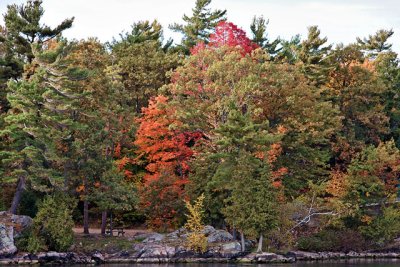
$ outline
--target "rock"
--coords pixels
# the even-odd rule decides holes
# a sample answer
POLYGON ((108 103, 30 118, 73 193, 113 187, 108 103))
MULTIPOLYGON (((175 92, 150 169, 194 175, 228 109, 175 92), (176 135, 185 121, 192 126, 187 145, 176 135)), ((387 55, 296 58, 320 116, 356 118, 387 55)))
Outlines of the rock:
POLYGON ((203 234, 207 236, 208 236, 212 233, 216 231, 216 230, 213 226, 207 225, 206 225, 202 231, 203 234))
POLYGON ((170 258, 174 256, 175 254, 175 247, 170 246, 166 245, 156 244, 151 244, 143 247, 139 253, 139 257, 142 258, 170 258))
POLYGON ((229 242, 231 243, 226 243, 221 246, 221 250, 224 251, 241 251, 241 246, 239 242, 229 242))
POLYGON ((220 253, 222 257, 233 258, 235 258, 241 255, 242 254, 241 250, 241 246, 239 242, 229 242, 231 243, 226 243, 222 244, 220 249, 220 253))
POLYGON ((290 258, 294 258, 296 260, 316 260, 321 258, 319 254, 317 253, 301 251, 291 251, 287 253, 286 256, 290 258))
POLYGON ((233 236, 229 233, 227 231, 221 230, 215 230, 215 231, 210 233, 207 237, 208 244, 209 243, 226 242, 234 241, 233 236))
POLYGON ((32 224, 32 220, 29 216, 16 215, 3 211, 0 214, 0 257, 3 257, 15 254, 17 252, 17 248, 14 244, 14 239, 19 236, 22 232, 32 224))
POLYGON ((17 248, 14 244, 14 233, 13 226, 10 226, 5 223, 0 223, 0 257, 4 257, 12 255, 16 253, 17 252, 17 248))
POLYGON ((263 252, 265 253, 258 254, 255 256, 257 263, 282 263, 295 262, 295 259, 292 257, 285 257, 285 256, 273 253, 263 252))
POLYGON ((155 233, 149 236, 141 242, 146 243, 152 243, 162 241, 165 237, 165 235, 157 233, 155 233))
POLYGON ((97 264, 104 263, 104 257, 101 252, 95 251, 97 252, 93 253, 91 257, 97 264))
POLYGON ((14 238, 19 236, 23 231, 32 225, 32 220, 33 219, 28 216, 20 215, 16 215, 9 213, 5 211, 1 211, 3 212, 0 212, 0 223, 11 224, 14 226, 14 238))
POLYGON ((177 230, 166 235, 166 238, 170 239, 174 239, 185 238, 187 237, 187 231, 186 229, 182 227, 177 230))

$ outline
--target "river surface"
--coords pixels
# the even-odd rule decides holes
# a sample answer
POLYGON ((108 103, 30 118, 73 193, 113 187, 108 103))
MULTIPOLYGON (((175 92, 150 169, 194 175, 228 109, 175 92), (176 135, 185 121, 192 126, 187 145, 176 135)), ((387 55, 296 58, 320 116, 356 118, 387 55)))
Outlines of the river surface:
POLYGON ((181 263, 159 264, 110 264, 100 265, 103 267, 241 267, 250 266, 261 267, 259 266, 268 267, 400 267, 400 259, 396 259, 390 260, 387 259, 383 260, 376 260, 354 259, 348 260, 327 261, 319 262, 299 262, 288 264, 235 264, 213 263, 181 263))

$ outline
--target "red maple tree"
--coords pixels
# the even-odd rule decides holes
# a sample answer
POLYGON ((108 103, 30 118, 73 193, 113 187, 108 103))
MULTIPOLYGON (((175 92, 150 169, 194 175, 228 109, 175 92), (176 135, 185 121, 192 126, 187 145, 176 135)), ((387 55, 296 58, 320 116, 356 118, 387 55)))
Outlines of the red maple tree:
POLYGON ((245 32, 236 25, 231 22, 222 21, 215 27, 215 33, 210 35, 210 42, 206 45, 201 42, 191 49, 191 54, 197 54, 201 50, 207 48, 216 48, 224 46, 233 47, 241 47, 243 55, 250 54, 254 50, 259 47, 258 45, 253 42, 247 37, 245 32))
POLYGON ((164 96, 160 95, 150 101, 148 107, 142 109, 143 116, 138 120, 139 126, 134 144, 137 146, 138 156, 146 161, 146 172, 141 190, 141 198, 144 208, 151 209, 151 217, 149 221, 152 226, 156 228, 170 227, 174 222, 180 206, 184 203, 182 199, 184 196, 185 186, 188 182, 188 177, 189 167, 187 162, 193 154, 193 150, 188 146, 193 143, 202 136, 198 133, 181 132, 178 130, 181 124, 175 115, 175 109, 168 104, 168 98, 164 96))

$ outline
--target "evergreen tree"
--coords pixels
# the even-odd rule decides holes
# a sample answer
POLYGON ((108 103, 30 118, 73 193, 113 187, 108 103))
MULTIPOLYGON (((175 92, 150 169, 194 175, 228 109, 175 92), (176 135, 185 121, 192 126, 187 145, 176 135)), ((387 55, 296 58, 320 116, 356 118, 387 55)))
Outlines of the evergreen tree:
POLYGON ((7 38, 12 45, 12 48, 18 57, 22 57, 22 59, 28 63, 32 63, 34 56, 31 46, 33 43, 42 44, 58 35, 63 31, 71 27, 73 22, 74 18, 64 20, 63 22, 54 28, 52 28, 44 24, 41 24, 41 19, 44 13, 41 0, 28 0, 26 4, 18 5, 14 4, 7 7, 7 11, 4 15, 5 26, 7 30, 7 38))
POLYGON ((162 45, 162 31, 161 26, 156 20, 151 24, 147 21, 137 23, 132 26, 132 32, 124 36, 121 41, 112 43, 112 55, 114 59, 113 66, 117 71, 121 79, 125 92, 123 105, 127 108, 135 110, 137 114, 141 114, 141 109, 147 105, 150 98, 156 96, 160 87, 169 82, 169 79, 166 74, 177 66, 179 61, 177 55, 171 51, 165 51, 162 45))
POLYGON ((186 24, 177 24, 169 25, 172 30, 183 34, 184 36, 181 43, 182 48, 185 53, 189 54, 190 49, 194 46, 199 42, 208 43, 211 32, 216 25, 221 21, 226 19, 226 10, 216 10, 212 11, 207 7, 211 4, 211 0, 196 0, 195 6, 192 10, 192 16, 184 15, 182 19, 186 24))
POLYGON ((244 251, 243 233, 252 237, 259 237, 259 246, 258 251, 262 250, 263 235, 269 230, 273 229, 276 223, 277 213, 277 193, 272 184, 273 180, 268 165, 267 160, 264 156, 266 152, 271 145, 279 140, 279 135, 268 134, 268 123, 258 124, 253 123, 248 114, 249 110, 244 114, 232 104, 226 123, 222 124, 217 130, 219 137, 217 143, 218 156, 221 163, 211 180, 215 180, 229 191, 229 195, 225 202, 225 206, 223 210, 226 220, 229 224, 236 227, 242 234, 242 250, 244 251))
POLYGON ((292 64, 296 63, 298 60, 298 52, 301 46, 301 42, 300 35, 295 35, 289 40, 280 40, 282 47, 280 51, 278 53, 276 59, 281 62, 284 62, 292 64))
POLYGON ((373 35, 369 35, 369 36, 370 37, 361 39, 362 38, 357 37, 357 42, 360 46, 362 50, 365 50, 368 54, 368 56, 374 57, 378 54, 382 52, 390 50, 392 46, 392 44, 388 44, 387 41, 394 33, 394 31, 392 30, 384 30, 382 29, 378 31, 373 35))
POLYGON ((279 38, 276 39, 271 42, 268 37, 267 30, 267 25, 269 24, 269 20, 265 20, 262 16, 258 17, 254 16, 250 28, 251 31, 253 36, 252 41, 267 51, 271 57, 272 61, 278 53, 282 50, 282 47, 278 48, 281 42, 279 38))
POLYGON ((323 46, 327 43, 327 38, 320 38, 320 31, 317 26, 312 26, 308 28, 308 38, 301 43, 300 49, 298 53, 298 57, 299 61, 303 63, 302 67, 304 72, 308 78, 318 86, 323 85, 328 79, 328 74, 333 68, 329 63, 331 62, 328 60, 332 46, 331 45, 323 46))
POLYGON ((8 145, 2 152, 3 162, 8 167, 7 174, 11 179, 19 180, 10 212, 15 213, 19 203, 22 192, 26 185, 27 181, 33 190, 46 191, 63 186, 60 166, 62 162, 59 151, 68 138, 74 124, 70 116, 74 115, 72 109, 77 102, 78 95, 70 93, 70 88, 64 84, 74 78, 58 70, 62 56, 69 49, 63 42, 45 51, 38 51, 35 63, 39 66, 37 73, 28 80, 8 83, 12 93, 7 94, 12 110, 5 118, 6 125, 1 132, 8 145), (62 81, 64 87, 59 87, 62 81))

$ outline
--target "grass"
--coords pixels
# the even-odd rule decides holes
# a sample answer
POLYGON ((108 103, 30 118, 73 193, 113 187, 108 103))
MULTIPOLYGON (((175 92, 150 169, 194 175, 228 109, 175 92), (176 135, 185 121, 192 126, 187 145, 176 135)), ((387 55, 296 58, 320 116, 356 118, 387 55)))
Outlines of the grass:
POLYGON ((116 253, 122 251, 128 251, 132 250, 132 245, 139 241, 129 239, 125 237, 118 237, 112 236, 114 237, 106 236, 106 237, 99 235, 90 235, 88 236, 75 236, 75 246, 74 250, 77 252, 88 253, 95 251, 99 251, 111 254, 116 253))

